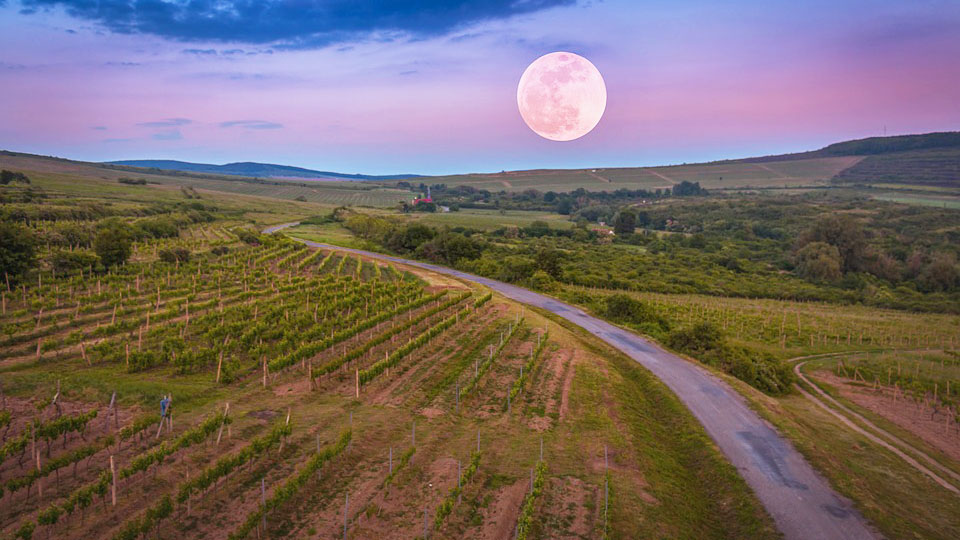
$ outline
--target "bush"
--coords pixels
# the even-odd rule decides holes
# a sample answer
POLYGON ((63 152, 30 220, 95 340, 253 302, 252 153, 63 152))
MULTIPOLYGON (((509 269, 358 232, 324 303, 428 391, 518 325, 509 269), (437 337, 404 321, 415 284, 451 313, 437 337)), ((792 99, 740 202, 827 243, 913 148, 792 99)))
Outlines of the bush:
POLYGON ((2 170, 0 173, 0 184, 5 185, 9 184, 12 182, 18 182, 26 184, 31 184, 30 179, 23 173, 19 172, 15 172, 7 170, 2 170))
POLYGON ((842 277, 841 267, 842 263, 839 250, 835 246, 822 242, 811 242, 797 252, 797 266, 799 274, 803 277, 815 281, 835 281, 842 277))
POLYGON ((5 221, 0 223, 0 271, 8 275, 11 281, 16 282, 18 278, 34 267, 36 251, 36 237, 31 228, 15 223, 5 221))
POLYGON ((653 308, 639 300, 622 293, 606 297, 605 316, 613 321, 640 326, 652 331, 666 330, 669 326, 666 320, 655 312, 653 308))
POLYGON ((795 380, 795 375, 789 364, 778 361, 771 356, 754 353, 745 348, 728 344, 719 328, 711 323, 704 322, 688 327, 678 329, 670 333, 665 341, 668 346, 674 349, 691 355, 701 362, 718 368, 762 391, 771 395, 782 395, 788 393, 795 380))
POLYGON ((161 261, 171 263, 181 262, 186 264, 190 259, 191 253, 188 249, 181 247, 175 247, 177 248, 164 249, 159 252, 159 257, 161 261))
POLYGON ((137 179, 126 177, 122 177, 118 179, 118 183, 130 185, 146 185, 147 181, 141 178, 137 179))
POLYGON ((94 241, 94 248, 102 263, 106 267, 123 264, 132 254, 132 232, 130 226, 120 221, 108 221, 99 229, 94 241))
POLYGON ((235 229, 233 232, 236 234, 239 240, 250 245, 260 245, 262 242, 261 236, 256 233, 246 229, 235 229))
POLYGON ((174 219, 167 217, 160 217, 156 218, 143 220, 136 224, 137 233, 140 233, 136 235, 141 238, 173 238, 179 236, 179 227, 177 223, 174 219))
POLYGON ((97 265, 99 261, 96 255, 87 251, 78 251, 56 250, 51 253, 49 261, 52 268, 57 274, 67 274, 78 271, 81 271, 93 266, 97 265))

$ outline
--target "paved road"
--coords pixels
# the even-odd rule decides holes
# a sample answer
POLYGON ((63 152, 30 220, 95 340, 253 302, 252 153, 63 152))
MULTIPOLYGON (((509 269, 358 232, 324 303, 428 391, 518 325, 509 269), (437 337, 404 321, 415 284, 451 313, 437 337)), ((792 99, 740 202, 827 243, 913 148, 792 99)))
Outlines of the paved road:
MULTIPOLYGON (((375 253, 300 240, 310 246, 345 251, 422 268, 482 284, 514 300, 550 311, 582 327, 646 367, 673 390, 701 423, 709 435, 752 488, 787 539, 872 539, 878 537, 854 508, 837 494, 795 449, 750 408, 736 391, 701 367, 666 351, 637 335, 589 315, 580 309, 552 298, 518 287, 444 267, 375 253)), ((266 234, 295 224, 287 224, 265 229, 266 234)))

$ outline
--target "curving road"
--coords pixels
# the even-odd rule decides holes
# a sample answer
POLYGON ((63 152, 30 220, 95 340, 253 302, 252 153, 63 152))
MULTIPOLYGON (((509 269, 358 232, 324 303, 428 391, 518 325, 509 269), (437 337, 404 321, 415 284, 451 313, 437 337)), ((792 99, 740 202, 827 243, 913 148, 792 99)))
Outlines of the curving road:
MULTIPOLYGON (((484 285, 516 301, 544 309, 575 323, 640 363, 670 387, 702 424, 709 435, 750 486, 787 539, 873 539, 879 537, 848 501, 840 497, 795 449, 751 409, 736 391, 701 367, 662 349, 635 334, 589 315, 579 308, 522 288, 444 267, 371 252, 300 240, 309 246, 344 251, 421 268, 484 285)), ((291 223, 265 229, 263 233, 271 233, 297 224, 291 223)))

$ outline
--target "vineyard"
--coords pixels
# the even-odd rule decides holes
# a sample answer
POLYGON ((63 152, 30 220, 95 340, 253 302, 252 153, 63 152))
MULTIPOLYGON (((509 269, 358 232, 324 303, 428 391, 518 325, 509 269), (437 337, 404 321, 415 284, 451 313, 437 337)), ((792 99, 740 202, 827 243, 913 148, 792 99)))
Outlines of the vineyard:
MULTIPOLYGON (((677 327, 703 322, 712 323, 733 341, 779 358, 790 358, 802 355, 861 350, 926 348, 953 349, 960 347, 960 336, 957 332, 960 317, 949 314, 930 314, 854 306, 840 306, 818 302, 804 302, 764 299, 749 299, 683 294, 629 293, 651 308, 654 313, 677 327)), ((577 287, 565 293, 572 300, 577 300, 602 313, 605 299, 614 293, 610 291, 577 287)), ((649 328, 637 327, 642 331, 649 328)))
POLYGON ((845 399, 924 441, 954 460, 960 459, 957 443, 960 439, 960 356, 956 351, 920 350, 852 353, 818 360, 808 369, 820 384, 826 384, 845 399))
POLYGON ((717 511, 704 514, 697 527, 723 538, 732 519, 736 528, 771 535, 773 527, 739 480, 713 486, 706 475, 657 473, 646 432, 611 423, 609 414, 597 417, 595 391, 613 396, 607 406, 625 416, 644 414, 665 418, 657 445, 669 445, 687 459, 707 461, 705 472, 728 467, 713 449, 682 447, 679 437, 705 437, 689 415, 659 415, 621 407, 640 384, 661 398, 645 406, 682 409, 675 397, 626 360, 578 345, 580 339, 545 319, 478 289, 429 283, 429 277, 341 252, 312 250, 281 237, 263 236, 228 222, 185 226, 177 236, 136 241, 127 263, 109 268, 41 269, 26 280, 3 287, 0 347, 0 488, 0 536, 18 538, 373 538, 509 538, 602 538, 611 531, 626 539, 648 529, 690 527, 686 520, 656 509, 665 502, 692 499, 717 511), (609 511, 621 517, 606 530, 606 513, 600 513, 608 477, 623 494, 609 511), (595 462, 606 446, 619 449, 609 465, 625 473, 616 477, 595 462), (717 491, 753 510, 733 515, 713 498, 717 491), (560 506, 546 503, 571 497, 576 501, 560 506))

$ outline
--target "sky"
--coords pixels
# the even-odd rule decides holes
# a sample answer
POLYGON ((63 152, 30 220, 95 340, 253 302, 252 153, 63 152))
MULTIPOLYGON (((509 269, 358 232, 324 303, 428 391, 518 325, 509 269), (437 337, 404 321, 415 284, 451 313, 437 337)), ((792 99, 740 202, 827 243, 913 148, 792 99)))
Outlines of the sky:
POLYGON ((648 166, 804 151, 850 138, 960 129, 960 0, 821 0, 787 1, 491 0, 472 2, 446 0, 0 0, 0 149, 94 161, 130 159, 174 159, 212 163, 260 161, 349 173, 383 174, 398 173, 443 174, 541 168, 648 166), (526 127, 517 109, 517 82, 534 59, 554 51, 572 51, 590 60, 603 75, 607 90, 606 112, 594 130, 578 140, 563 142, 545 140, 526 127))

